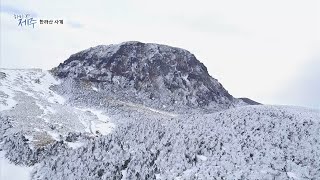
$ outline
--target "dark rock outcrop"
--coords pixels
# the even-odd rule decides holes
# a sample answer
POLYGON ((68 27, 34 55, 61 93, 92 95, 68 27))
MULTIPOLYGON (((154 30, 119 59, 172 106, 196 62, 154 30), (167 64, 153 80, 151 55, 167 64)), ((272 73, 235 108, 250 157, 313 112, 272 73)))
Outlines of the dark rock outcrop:
POLYGON ((71 57, 52 70, 53 74, 61 78, 70 78, 84 81, 92 83, 101 89, 117 88, 117 92, 132 90, 143 94, 150 99, 157 99, 163 103, 182 104, 190 106, 202 107, 212 104, 222 106, 226 108, 238 103, 239 100, 232 97, 217 80, 213 78, 209 75, 206 67, 192 54, 186 50, 164 45, 135 42, 126 42, 116 45, 100 45, 80 52, 70 56, 71 57))

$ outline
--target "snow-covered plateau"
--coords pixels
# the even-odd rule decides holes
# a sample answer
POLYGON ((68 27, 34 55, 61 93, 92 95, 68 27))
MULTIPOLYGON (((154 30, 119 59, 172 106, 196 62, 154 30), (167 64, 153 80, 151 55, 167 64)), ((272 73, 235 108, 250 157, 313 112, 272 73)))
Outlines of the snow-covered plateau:
POLYGON ((309 179, 315 180, 320 179, 320 110, 299 107, 264 105, 249 105, 250 100, 243 101, 231 96, 218 81, 208 75, 204 66, 191 54, 185 50, 162 45, 128 42, 117 45, 101 46, 94 47, 71 56, 67 61, 50 71, 38 69, 0 69, 0 180, 25 180, 29 179, 42 180, 80 180, 103 179, 127 180, 154 179, 170 180, 257 179, 269 180, 278 179, 298 180, 309 179), (137 73, 142 76, 135 80, 137 73), (123 64, 116 64, 123 60, 123 64), (100 71, 95 68, 99 65, 100 71))

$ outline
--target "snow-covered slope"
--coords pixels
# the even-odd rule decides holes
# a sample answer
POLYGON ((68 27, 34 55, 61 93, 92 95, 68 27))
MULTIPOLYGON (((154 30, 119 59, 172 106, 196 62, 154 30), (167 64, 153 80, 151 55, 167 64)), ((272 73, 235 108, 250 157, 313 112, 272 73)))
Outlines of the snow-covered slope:
POLYGON ((102 134, 103 135, 110 133, 115 126, 111 119, 98 109, 94 109, 71 106, 66 103, 66 99, 51 90, 51 87, 60 83, 49 72, 38 69, 0 69, 0 144, 1 156, 0 179, 7 179, 9 176, 14 175, 13 170, 21 171, 21 176, 14 176, 8 179, 23 179, 23 174, 30 172, 30 168, 19 166, 22 165, 32 166, 48 156, 54 154, 59 153, 61 147, 68 148, 76 148, 84 144, 91 137, 102 134), (83 134, 84 138, 77 138, 71 141, 65 141, 67 139, 78 134, 83 134), (4 159, 4 153, 9 160, 18 165, 7 164, 8 160, 4 159), (64 139, 64 143, 60 143, 64 139))
POLYGON ((23 70, 12 70, 0 69, 1 73, 5 76, 0 79, 1 109, 2 116, 7 116, 13 119, 13 125, 21 130, 29 133, 32 137, 32 142, 38 142, 42 140, 40 138, 46 137, 50 139, 59 139, 59 135, 65 135, 69 132, 85 132, 94 134, 98 131, 103 134, 107 134, 114 126, 110 119, 106 117, 103 113, 96 110, 73 107, 65 103, 66 99, 51 90, 51 86, 59 84, 59 82, 47 71, 43 71, 39 69, 23 70))

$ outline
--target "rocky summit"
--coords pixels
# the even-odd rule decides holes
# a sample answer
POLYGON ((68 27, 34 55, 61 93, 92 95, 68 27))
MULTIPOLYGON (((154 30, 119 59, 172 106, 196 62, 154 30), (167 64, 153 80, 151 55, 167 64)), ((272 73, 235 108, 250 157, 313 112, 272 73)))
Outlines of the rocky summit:
POLYGON ((176 104, 180 106, 185 105, 195 107, 204 107, 209 105, 224 109, 234 106, 242 101, 231 96, 225 88, 215 79, 209 75, 206 67, 191 53, 184 49, 157 44, 136 42, 124 42, 124 43, 112 45, 101 45, 87 49, 72 55, 57 67, 52 70, 53 74, 62 79, 69 78, 92 83, 101 90, 105 90, 116 89, 115 92, 125 94, 124 92, 133 91, 136 93, 142 94, 145 98, 144 102, 148 102, 148 100, 155 100, 161 104, 172 105, 176 104))

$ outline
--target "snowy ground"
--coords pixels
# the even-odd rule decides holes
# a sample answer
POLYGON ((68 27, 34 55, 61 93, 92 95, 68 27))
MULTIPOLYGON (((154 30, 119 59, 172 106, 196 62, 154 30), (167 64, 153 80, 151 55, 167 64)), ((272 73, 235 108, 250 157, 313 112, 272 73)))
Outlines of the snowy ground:
POLYGON ((58 140, 60 135, 64 136, 69 132, 85 132, 93 134, 99 133, 102 134, 107 134, 111 132, 114 126, 109 117, 99 110, 78 108, 67 105, 64 98, 51 90, 51 86, 59 84, 57 80, 46 71, 43 71, 39 69, 21 70, 13 70, 1 69, 0 71, 6 75, 0 79, 0 106, 2 115, 12 117, 14 120, 13 125, 28 134, 32 139, 32 141, 40 141, 42 140, 37 138, 43 136, 54 140, 58 140))
POLYGON ((9 160, 5 158, 5 153, 2 151, 0 151, 0 179, 3 180, 30 180, 31 178, 31 172, 33 168, 34 167, 28 167, 24 166, 14 165, 13 163, 9 162, 9 160))
MULTIPOLYGON (((31 149, 42 147, 54 142, 59 141, 70 132, 86 132, 89 136, 99 134, 105 135, 111 132, 115 126, 111 119, 101 111, 93 109, 74 107, 67 105, 64 98, 51 90, 51 86, 60 84, 49 72, 38 69, 20 70, 16 70, 0 69, 0 116, 10 117, 10 122, 13 127, 5 132, 4 137, 14 136, 15 133, 22 132, 27 139, 31 149)), ((29 179, 30 173, 32 168, 24 166, 20 166, 12 164, 4 156, 4 151, 1 151, 1 180, 20 180, 29 179)), ((84 145, 84 142, 78 141, 66 143, 70 148, 75 149, 84 145)))

